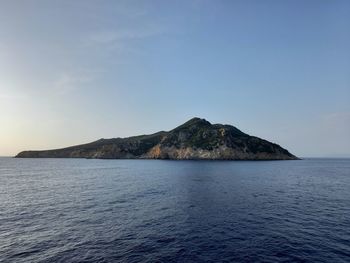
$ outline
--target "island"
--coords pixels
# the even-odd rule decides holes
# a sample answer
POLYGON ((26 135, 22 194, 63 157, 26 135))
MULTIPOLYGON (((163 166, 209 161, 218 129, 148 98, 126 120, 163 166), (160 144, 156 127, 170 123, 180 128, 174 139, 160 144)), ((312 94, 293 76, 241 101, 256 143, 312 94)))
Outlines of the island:
POLYGON ((90 143, 58 149, 35 151, 24 151, 19 153, 14 157, 21 158, 88 158, 111 159, 163 159, 186 160, 199 160, 203 159, 208 160, 294 160, 299 159, 287 150, 276 144, 247 134, 230 125, 216 124, 212 124, 206 120, 197 117, 191 119, 183 124, 170 131, 161 131, 153 134, 136 136, 124 138, 100 139, 90 143))

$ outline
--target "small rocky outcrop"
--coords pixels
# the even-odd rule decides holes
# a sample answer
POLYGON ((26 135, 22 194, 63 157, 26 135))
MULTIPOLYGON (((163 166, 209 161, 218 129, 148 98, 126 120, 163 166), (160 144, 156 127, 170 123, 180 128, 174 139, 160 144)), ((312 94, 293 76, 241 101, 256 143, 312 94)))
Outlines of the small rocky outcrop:
POLYGON ((292 160, 299 159, 278 145, 259 138, 244 133, 238 129, 230 125, 212 124, 204 119, 197 118, 193 118, 180 126, 170 131, 166 132, 162 131, 154 134, 137 136, 125 138, 105 139, 101 139, 91 143, 59 149, 39 151, 24 151, 19 153, 16 157, 23 158, 90 158, 113 159, 198 159, 225 160, 292 160))

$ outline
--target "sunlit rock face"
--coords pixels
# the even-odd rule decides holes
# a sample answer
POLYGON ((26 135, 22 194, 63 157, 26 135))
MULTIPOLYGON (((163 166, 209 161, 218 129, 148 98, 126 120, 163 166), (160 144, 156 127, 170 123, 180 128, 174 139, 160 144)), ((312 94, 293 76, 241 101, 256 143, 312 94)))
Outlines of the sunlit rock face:
POLYGON ((105 139, 101 139, 91 143, 59 149, 42 151, 25 151, 20 153, 15 157, 46 158, 90 158, 113 159, 134 159, 138 158, 147 159, 175 159, 179 160, 186 159, 236 160, 293 160, 297 158, 286 150, 278 145, 256 137, 243 133, 238 129, 230 125, 212 124, 204 119, 194 118, 168 132, 159 132, 154 134, 137 136, 125 138, 105 139))

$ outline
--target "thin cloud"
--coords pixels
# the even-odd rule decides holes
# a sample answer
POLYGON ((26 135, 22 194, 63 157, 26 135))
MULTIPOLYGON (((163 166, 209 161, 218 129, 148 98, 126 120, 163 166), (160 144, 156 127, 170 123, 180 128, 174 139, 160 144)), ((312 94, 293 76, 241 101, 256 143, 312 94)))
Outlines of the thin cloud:
POLYGON ((62 73, 53 83, 53 89, 54 93, 62 95, 66 94, 82 87, 82 85, 86 85, 94 80, 94 76, 92 74, 88 75, 84 74, 74 75, 70 73, 62 73))
POLYGON ((112 50, 123 49, 128 47, 131 41, 143 40, 147 38, 158 36, 166 32, 163 26, 145 26, 140 28, 130 29, 125 29, 121 30, 117 29, 103 30, 90 33, 83 42, 84 47, 101 47, 105 49, 112 50))
POLYGON ((335 113, 331 113, 323 116, 324 120, 331 123, 334 122, 350 123, 350 112, 337 112, 335 113))

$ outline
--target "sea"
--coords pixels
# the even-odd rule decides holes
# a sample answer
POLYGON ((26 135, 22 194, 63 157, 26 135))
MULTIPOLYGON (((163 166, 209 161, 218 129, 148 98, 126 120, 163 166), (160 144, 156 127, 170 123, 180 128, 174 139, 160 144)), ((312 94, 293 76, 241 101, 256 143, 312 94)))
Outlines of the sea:
POLYGON ((160 160, 106 160, 84 159, 30 159, 0 158, 0 262, 148 262, 350 262, 350 159, 307 159, 291 161, 182 161, 160 160))

